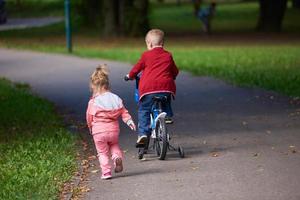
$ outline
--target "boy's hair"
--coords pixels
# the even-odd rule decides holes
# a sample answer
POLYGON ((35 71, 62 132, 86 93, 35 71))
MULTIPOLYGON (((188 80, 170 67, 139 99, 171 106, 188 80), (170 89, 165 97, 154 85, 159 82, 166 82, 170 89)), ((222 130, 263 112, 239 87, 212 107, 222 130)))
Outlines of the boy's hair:
POLYGON ((109 89, 109 80, 108 73, 109 75, 108 69, 106 64, 100 64, 92 74, 90 77, 90 83, 95 86, 99 88, 105 87, 103 88, 108 89, 109 89))
POLYGON ((162 30, 158 29, 152 29, 147 33, 145 38, 146 42, 150 41, 154 44, 152 45, 163 45, 164 41, 164 32, 162 30))

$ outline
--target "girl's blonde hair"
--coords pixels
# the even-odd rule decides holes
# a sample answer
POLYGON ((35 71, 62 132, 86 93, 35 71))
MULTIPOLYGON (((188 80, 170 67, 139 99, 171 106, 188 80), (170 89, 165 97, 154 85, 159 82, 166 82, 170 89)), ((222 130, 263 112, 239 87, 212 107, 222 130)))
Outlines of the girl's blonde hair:
POLYGON ((108 78, 109 73, 108 68, 106 64, 100 64, 92 74, 90 77, 90 83, 97 88, 100 88, 109 89, 109 76, 108 78))

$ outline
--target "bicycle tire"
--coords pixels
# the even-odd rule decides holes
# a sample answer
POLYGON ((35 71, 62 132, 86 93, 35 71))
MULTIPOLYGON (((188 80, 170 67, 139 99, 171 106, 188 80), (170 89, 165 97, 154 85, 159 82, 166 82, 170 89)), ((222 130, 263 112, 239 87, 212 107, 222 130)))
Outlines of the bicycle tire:
POLYGON ((156 150, 158 155, 159 160, 164 160, 166 156, 168 145, 167 130, 164 119, 159 118, 156 123, 155 129, 156 135, 156 142, 158 146, 156 146, 156 150))

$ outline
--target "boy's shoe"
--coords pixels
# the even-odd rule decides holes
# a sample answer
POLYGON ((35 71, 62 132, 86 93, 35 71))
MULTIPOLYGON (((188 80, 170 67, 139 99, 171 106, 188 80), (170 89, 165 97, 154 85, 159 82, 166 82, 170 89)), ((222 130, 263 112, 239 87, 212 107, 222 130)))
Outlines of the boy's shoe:
POLYGON ((104 174, 101 176, 102 181, 103 180, 111 179, 112 177, 112 176, 111 172, 109 172, 104 174))
POLYGON ((141 135, 143 136, 138 136, 138 139, 136 143, 136 147, 139 148, 144 147, 146 144, 147 140, 147 136, 145 135, 141 135))
POLYGON ((168 117, 165 118, 165 123, 168 124, 172 124, 173 122, 172 118, 168 117))
POLYGON ((119 173, 123 171, 123 168, 122 159, 118 157, 118 158, 115 159, 115 173, 119 173))

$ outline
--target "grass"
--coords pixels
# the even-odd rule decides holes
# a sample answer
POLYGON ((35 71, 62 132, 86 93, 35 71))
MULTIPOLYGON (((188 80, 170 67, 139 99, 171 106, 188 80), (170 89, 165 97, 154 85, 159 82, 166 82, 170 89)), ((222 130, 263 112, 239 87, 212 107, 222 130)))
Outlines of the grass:
POLYGON ((64 129, 61 119, 55 114, 53 105, 38 97, 34 96, 30 93, 27 85, 19 84, 13 84, 5 79, 0 79, 0 120, 1 124, 0 129, 0 189, 0 193, 1 199, 57 199, 61 188, 64 182, 70 179, 75 168, 75 149, 74 149, 76 138, 64 129))
MULTIPOLYGON (((242 3, 218 3, 217 12, 212 24, 215 35, 208 37, 199 33, 201 26, 200 22, 193 17, 193 7, 189 4, 184 4, 180 6, 170 3, 162 4, 152 3, 149 19, 152 27, 160 27, 167 33, 166 48, 171 51, 179 68, 201 76, 212 76, 238 85, 264 88, 276 91, 289 96, 300 96, 299 84, 300 70, 300 39, 298 35, 300 31, 300 23, 294 23, 300 20, 299 11, 291 8, 290 1, 283 24, 283 34, 260 34, 253 31, 256 24, 258 12, 258 2, 244 2, 242 3)), ((103 58, 134 63, 145 49, 143 38, 101 38, 95 30, 91 30, 81 27, 74 23, 74 54, 82 57, 103 58)), ((0 32, 0 46, 9 48, 28 49, 47 52, 65 53, 64 23, 46 27, 24 30, 0 32)))
MULTIPOLYGON (((232 33, 243 32, 254 32, 259 14, 259 6, 258 2, 237 2, 233 3, 221 3, 217 4, 215 17, 212 22, 212 29, 215 33, 222 32, 232 33)), ((163 27, 164 30, 169 33, 199 33, 202 29, 200 20, 194 17, 193 11, 193 7, 190 3, 182 4, 180 7, 173 3, 174 4, 152 4, 151 8, 150 17, 149 16, 151 27, 163 27)), ((296 21, 300 21, 300 15, 298 9, 292 9, 291 2, 288 2, 288 8, 286 12, 285 17, 283 21, 283 32, 300 32, 300 23, 295 23, 296 21)), ((202 7, 206 7, 205 3, 202 7)))

